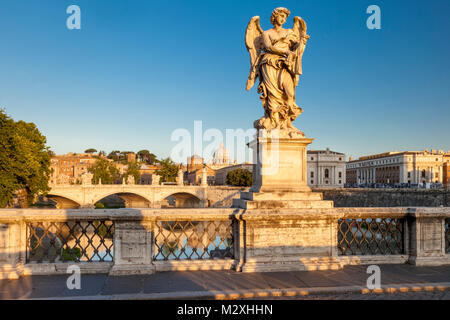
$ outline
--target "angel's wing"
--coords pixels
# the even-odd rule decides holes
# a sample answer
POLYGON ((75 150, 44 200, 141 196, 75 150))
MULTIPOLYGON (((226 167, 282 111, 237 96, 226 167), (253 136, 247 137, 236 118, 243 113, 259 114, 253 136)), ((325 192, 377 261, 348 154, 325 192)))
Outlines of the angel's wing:
POLYGON ((307 26, 305 21, 300 17, 294 17, 294 22, 293 31, 299 38, 299 46, 297 49, 297 57, 296 62, 294 68, 296 75, 301 75, 302 73, 302 56, 305 49, 306 43, 309 38, 311 38, 307 34, 307 26))
POLYGON ((296 17, 298 16, 294 17, 294 25, 292 30, 301 37, 304 37, 309 38, 309 37, 306 32, 307 32, 307 26, 305 21, 300 17, 296 17))
POLYGON ((262 36, 263 31, 260 25, 260 20, 259 16, 254 16, 250 21, 247 27, 245 37, 245 41, 246 47, 250 55, 250 59, 251 65, 249 77, 248 77, 246 89, 250 90, 253 86, 257 77, 258 77, 257 70, 257 60, 260 54, 263 47, 262 36))

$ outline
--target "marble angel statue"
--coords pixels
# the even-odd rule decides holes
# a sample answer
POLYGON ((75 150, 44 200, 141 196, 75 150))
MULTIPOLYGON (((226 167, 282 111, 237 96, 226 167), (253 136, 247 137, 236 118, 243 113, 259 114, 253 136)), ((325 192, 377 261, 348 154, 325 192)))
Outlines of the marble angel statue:
POLYGON ((299 81, 299 77, 302 73, 302 56, 309 37, 306 32, 306 23, 301 17, 294 17, 294 25, 292 29, 286 29, 282 27, 290 13, 288 9, 280 7, 273 10, 271 17, 272 29, 265 31, 261 29, 258 16, 252 18, 247 27, 245 37, 245 43, 250 55, 251 66, 246 88, 248 91, 252 88, 257 78, 259 78, 258 92, 262 101, 265 113, 263 117, 254 123, 254 128, 268 130, 277 129, 288 137, 304 137, 303 133, 293 126, 292 122, 302 113, 302 109, 295 103, 295 89, 299 81))

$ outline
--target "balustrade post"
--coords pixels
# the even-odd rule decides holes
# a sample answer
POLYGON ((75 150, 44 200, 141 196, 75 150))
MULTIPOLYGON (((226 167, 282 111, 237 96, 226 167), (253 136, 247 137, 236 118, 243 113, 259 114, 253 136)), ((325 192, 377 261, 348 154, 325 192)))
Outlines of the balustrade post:
POLYGON ((154 221, 148 220, 144 221, 138 220, 130 220, 126 221, 115 221, 114 248, 114 264, 110 271, 110 275, 152 274, 155 272, 155 267, 152 262, 153 254, 154 232, 154 221))
POLYGON ((420 208, 410 208, 408 223, 409 228, 409 263, 419 266, 437 266, 446 264, 450 264, 450 259, 449 255, 446 255, 445 248, 446 235, 445 234, 445 214, 440 212, 440 208, 428 208, 424 209, 420 208))
POLYGON ((22 272, 23 263, 22 260, 25 254, 25 242, 22 241, 26 229, 19 212, 11 212, 10 217, 3 217, 4 219, 0 220, 0 279, 18 279, 22 272))

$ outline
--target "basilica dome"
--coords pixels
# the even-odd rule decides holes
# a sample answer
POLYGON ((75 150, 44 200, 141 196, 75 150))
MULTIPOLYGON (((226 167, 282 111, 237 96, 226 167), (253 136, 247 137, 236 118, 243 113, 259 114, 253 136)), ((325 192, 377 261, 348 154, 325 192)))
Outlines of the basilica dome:
POLYGON ((223 142, 221 142, 220 146, 214 153, 213 157, 213 161, 212 161, 214 165, 218 165, 231 164, 231 158, 229 153, 225 148, 223 142))

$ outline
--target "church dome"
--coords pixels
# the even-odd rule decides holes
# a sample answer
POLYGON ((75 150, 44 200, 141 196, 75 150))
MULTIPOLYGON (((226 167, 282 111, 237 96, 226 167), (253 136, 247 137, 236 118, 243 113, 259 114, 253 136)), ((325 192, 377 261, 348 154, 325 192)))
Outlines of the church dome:
POLYGON ((225 148, 223 142, 221 142, 220 147, 214 152, 213 159, 213 164, 216 165, 230 164, 231 162, 231 158, 229 153, 225 148))

